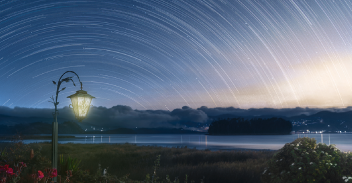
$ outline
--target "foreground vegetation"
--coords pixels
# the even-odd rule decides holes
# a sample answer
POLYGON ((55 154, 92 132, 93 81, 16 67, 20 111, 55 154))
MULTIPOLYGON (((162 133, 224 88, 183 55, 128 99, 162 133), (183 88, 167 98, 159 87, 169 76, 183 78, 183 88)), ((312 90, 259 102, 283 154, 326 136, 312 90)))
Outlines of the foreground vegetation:
POLYGON ((266 183, 296 183, 300 182, 309 183, 319 182, 326 183, 337 183, 352 182, 352 154, 349 152, 342 152, 333 145, 328 145, 321 143, 317 144, 314 138, 303 137, 305 138, 299 138, 290 143, 285 144, 285 146, 279 150, 269 162, 263 173, 262 181, 266 183))
MULTIPOLYGON (((71 182, 99 182, 108 179, 112 182, 152 182, 189 182, 220 183, 233 182, 261 182, 261 174, 267 165, 266 163, 272 157, 275 152, 271 151, 215 151, 190 149, 185 147, 173 148, 150 146, 137 146, 133 144, 70 144, 59 144, 59 148, 60 160, 58 170, 59 175, 66 176, 66 170, 73 170, 70 178, 71 182), (104 175, 104 169, 108 173, 104 175)), ((22 158, 15 160, 27 162, 27 166, 34 165, 38 169, 43 169, 50 167, 51 147, 51 143, 33 143, 28 145, 20 144, 22 150, 17 153, 22 158), (35 158, 30 161, 30 149, 33 149, 35 158)), ((0 149, 9 148, 15 144, 1 144, 0 149)), ((27 172, 28 175, 33 172, 27 172)))
POLYGON ((39 183, 50 182, 50 178, 57 176, 60 183, 65 182, 85 183, 96 182, 111 182, 150 183, 162 182, 166 183, 187 182, 217 183, 236 182, 244 183, 249 182, 279 183, 283 182, 292 183, 328 182, 333 183, 352 182, 352 153, 339 151, 334 145, 316 144, 316 139, 304 137, 295 140, 277 151, 216 151, 189 149, 185 147, 171 148, 151 146, 137 146, 133 144, 59 144, 59 163, 58 170, 50 169, 51 143, 34 143, 26 145, 20 141, 0 144, 0 182, 41 182, 39 183), (5 176, 6 180, 2 180, 5 176))

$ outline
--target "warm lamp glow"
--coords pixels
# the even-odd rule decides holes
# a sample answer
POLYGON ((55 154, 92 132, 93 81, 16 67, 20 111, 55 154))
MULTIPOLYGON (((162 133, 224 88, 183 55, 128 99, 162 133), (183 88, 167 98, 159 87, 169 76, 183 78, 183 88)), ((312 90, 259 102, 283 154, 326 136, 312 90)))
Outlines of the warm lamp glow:
POLYGON ((81 121, 86 118, 86 116, 89 110, 91 101, 94 97, 88 94, 87 93, 87 92, 83 90, 79 90, 74 94, 66 98, 71 98, 71 100, 73 108, 74 113, 77 120, 81 121))

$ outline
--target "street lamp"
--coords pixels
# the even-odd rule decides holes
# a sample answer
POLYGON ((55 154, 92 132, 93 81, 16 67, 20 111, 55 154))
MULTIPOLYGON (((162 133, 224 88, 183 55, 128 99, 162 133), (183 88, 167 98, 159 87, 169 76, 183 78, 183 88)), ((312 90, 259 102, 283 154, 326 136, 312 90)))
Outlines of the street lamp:
MULTIPOLYGON (((91 101, 94 97, 88 94, 87 93, 86 91, 82 90, 82 83, 79 78, 79 77, 75 72, 71 71, 66 71, 60 78, 57 84, 56 98, 55 102, 53 97, 51 97, 52 101, 52 102, 55 106, 55 112, 53 112, 54 120, 53 124, 52 139, 52 168, 53 168, 57 169, 58 155, 58 128, 57 115, 58 113, 57 106, 60 102, 57 102, 59 92, 63 91, 66 87, 65 87, 60 90, 59 89, 62 83, 63 82, 67 82, 72 81, 74 86, 76 86, 74 82, 71 77, 66 77, 68 78, 61 79, 66 73, 70 72, 75 74, 79 80, 79 81, 81 85, 81 90, 79 90, 74 94, 66 98, 70 98, 72 103, 73 109, 75 116, 75 118, 81 122, 86 116, 89 110, 91 101)), ((57 177, 54 177, 52 181, 57 182, 57 177)), ((55 81, 52 82, 56 85, 55 81)))
POLYGON ((75 116, 76 119, 81 122, 86 116, 89 110, 91 101, 94 97, 88 94, 87 93, 87 92, 81 89, 81 90, 76 91, 76 93, 72 95, 67 97, 67 98, 71 98, 73 109, 75 116))

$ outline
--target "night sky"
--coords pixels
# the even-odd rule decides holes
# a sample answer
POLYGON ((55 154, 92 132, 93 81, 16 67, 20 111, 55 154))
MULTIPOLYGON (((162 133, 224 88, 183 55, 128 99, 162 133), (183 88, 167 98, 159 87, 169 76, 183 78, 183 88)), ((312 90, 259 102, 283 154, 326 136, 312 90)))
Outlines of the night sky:
MULTIPOLYGON (((12 108, 16 107, 31 108, 54 108, 53 104, 48 102, 51 96, 55 95, 56 87, 51 81, 57 81, 65 71, 72 70, 78 74, 83 84, 83 89, 96 98, 91 105, 109 108, 117 105, 128 106, 134 110, 156 110, 169 111, 186 106, 195 109, 205 106, 209 108, 230 107, 245 109, 252 108, 286 108, 305 107, 322 108, 333 107, 342 108, 352 105, 352 86, 351 81, 352 59, 352 1, 311 1, 279 0, 233 1, 219 0, 213 1, 179 0, 167 1, 158 0, 144 1, 44 1, 5 1, 0 1, 0 106, 12 108)), ((70 100, 65 98, 81 88, 70 83, 63 83, 62 87, 67 87, 59 96, 59 108, 69 106, 70 100)), ((78 84, 78 79, 74 76, 73 80, 78 84)))

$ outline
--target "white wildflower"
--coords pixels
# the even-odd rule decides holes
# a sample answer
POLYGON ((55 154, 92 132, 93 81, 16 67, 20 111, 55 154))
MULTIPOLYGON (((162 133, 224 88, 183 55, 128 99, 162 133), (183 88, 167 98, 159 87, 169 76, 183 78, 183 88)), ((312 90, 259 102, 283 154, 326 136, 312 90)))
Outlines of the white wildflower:
POLYGON ((310 162, 310 165, 314 164, 312 163, 314 162, 310 162))
POLYGON ((295 163, 292 163, 292 167, 294 164, 295 163))
POLYGON ((301 167, 297 168, 300 170, 301 170, 301 167))

